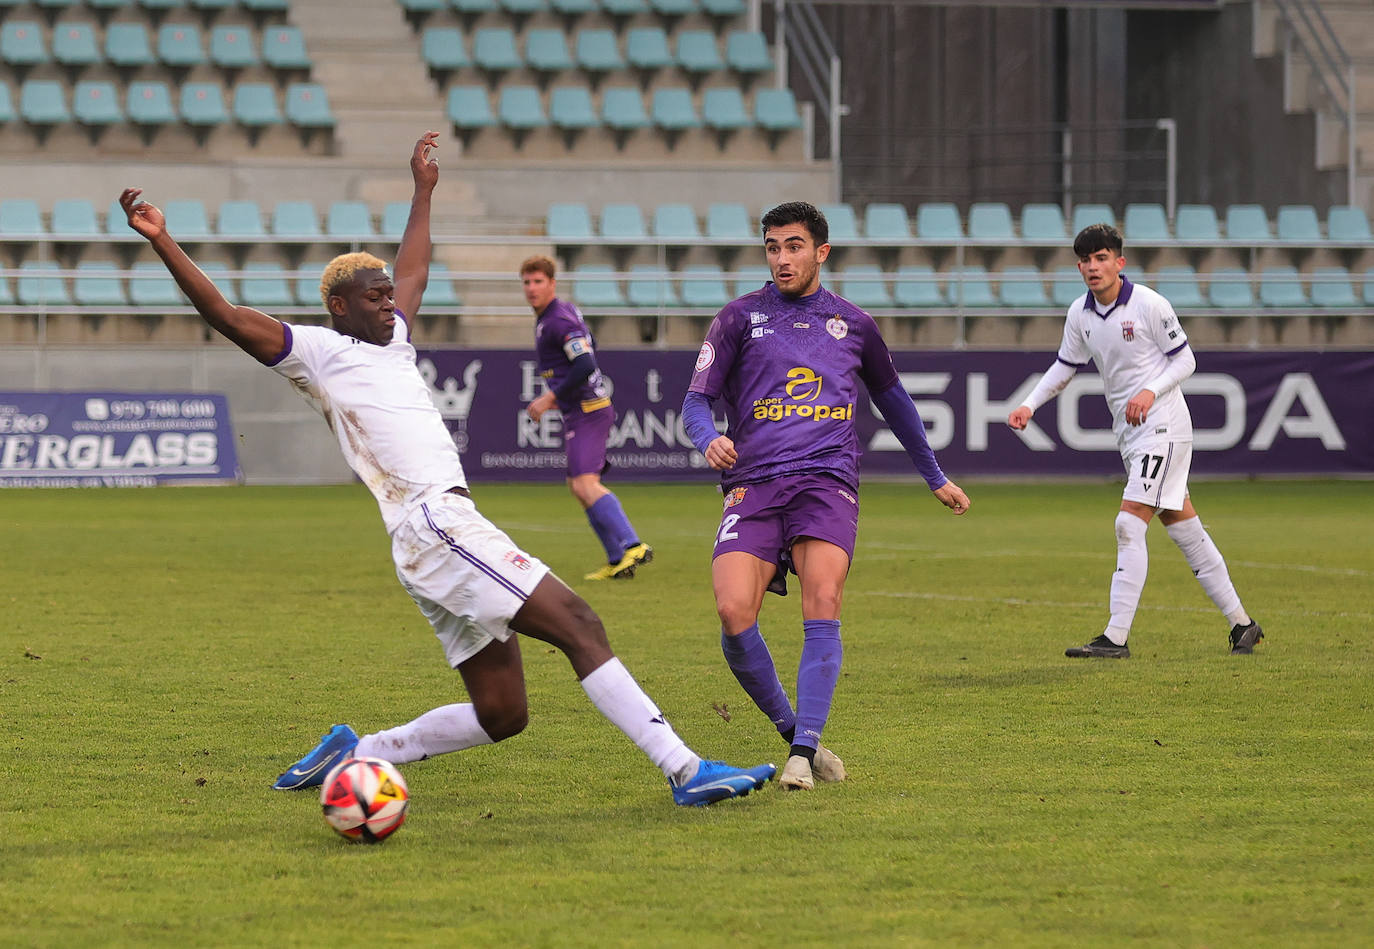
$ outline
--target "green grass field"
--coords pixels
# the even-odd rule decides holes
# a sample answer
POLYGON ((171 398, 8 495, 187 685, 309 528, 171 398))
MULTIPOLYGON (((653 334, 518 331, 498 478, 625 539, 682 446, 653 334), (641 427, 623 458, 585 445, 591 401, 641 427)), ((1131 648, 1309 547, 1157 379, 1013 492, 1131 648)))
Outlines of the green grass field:
MULTIPOLYGON (((1199 483, 1192 494, 1267 638, 1251 658, 1227 654, 1226 627, 1159 526, 1151 527, 1151 572, 1126 661, 1064 659, 1063 650, 1100 632, 1113 557, 1116 484, 1026 485, 968 483, 973 512, 955 519, 918 487, 866 486, 859 549, 844 603, 845 666, 825 740, 847 761, 850 781, 793 795, 775 789, 707 809, 676 809, 656 769, 591 707, 560 654, 525 642, 532 725, 511 741, 404 767, 413 797, 408 823, 381 847, 347 844, 322 823, 316 794, 271 792, 269 783, 335 720, 373 731, 462 697, 461 683, 395 578, 376 506, 360 487, 0 492, 0 707, 4 738, 0 946, 880 946, 949 945, 1366 946, 1374 943, 1374 755, 1374 538, 1368 482, 1199 483)), ((695 750, 741 763, 785 760, 785 746, 736 685, 720 655, 707 567, 719 500, 709 486, 619 486, 626 508, 658 556, 634 581, 595 585, 575 580, 599 561, 599 547, 561 484, 475 487, 480 508, 579 589, 603 617, 619 654, 695 750)), ((801 644, 796 594, 767 602, 761 624, 790 688, 801 644)))

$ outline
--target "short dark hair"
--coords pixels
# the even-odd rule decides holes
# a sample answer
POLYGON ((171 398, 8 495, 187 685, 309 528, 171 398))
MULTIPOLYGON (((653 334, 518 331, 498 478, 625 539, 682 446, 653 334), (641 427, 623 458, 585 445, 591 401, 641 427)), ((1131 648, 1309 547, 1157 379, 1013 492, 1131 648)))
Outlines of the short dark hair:
POLYGON ((1073 241, 1073 251, 1077 257, 1083 258, 1102 250, 1111 250, 1116 257, 1122 256, 1123 238, 1119 231, 1109 223, 1098 223, 1090 225, 1079 232, 1073 241))
POLYGON ((823 213, 815 206, 807 202, 795 201, 778 205, 764 214, 761 220, 761 230, 765 237, 770 229, 791 224, 801 224, 806 227, 817 246, 828 243, 829 230, 827 221, 823 213))

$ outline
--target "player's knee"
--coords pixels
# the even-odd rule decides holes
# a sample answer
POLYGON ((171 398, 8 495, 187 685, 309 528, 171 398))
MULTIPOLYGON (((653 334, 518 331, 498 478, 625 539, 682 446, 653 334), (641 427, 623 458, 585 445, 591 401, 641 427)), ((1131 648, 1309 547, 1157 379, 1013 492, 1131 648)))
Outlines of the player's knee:
POLYGON ((803 609, 804 615, 812 617, 839 617, 842 601, 842 588, 835 587, 814 591, 806 591, 803 596, 803 609))
POLYGON ((745 630, 754 623, 757 617, 757 613, 751 605, 742 601, 722 600, 717 602, 717 612, 723 629, 728 632, 735 633, 745 630))
POLYGON ((518 699, 504 702, 498 706, 489 708, 481 708, 477 710, 479 724, 494 743, 518 735, 528 725, 528 706, 523 696, 518 699))

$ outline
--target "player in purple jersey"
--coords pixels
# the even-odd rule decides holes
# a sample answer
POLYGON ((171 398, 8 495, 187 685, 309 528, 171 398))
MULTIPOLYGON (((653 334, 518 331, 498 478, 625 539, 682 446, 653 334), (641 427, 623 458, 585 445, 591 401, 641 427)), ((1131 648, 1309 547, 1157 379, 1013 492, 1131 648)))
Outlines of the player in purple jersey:
MULTIPOLYGON (((564 653, 591 702, 659 767, 669 781, 675 804, 693 806, 744 795, 763 786, 776 772, 771 763, 744 770, 699 758, 682 740, 612 652, 601 621, 584 600, 477 511, 469 493, 459 454, 418 369, 409 333, 428 281, 431 254, 430 207, 439 167, 431 155, 438 133, 428 132, 416 142, 410 160, 415 192, 391 276, 383 261, 367 253, 344 254, 331 261, 321 279, 321 296, 330 317, 330 326, 287 325, 258 310, 230 303, 169 234, 162 211, 140 200, 141 189, 127 188, 119 198, 130 227, 146 238, 207 324, 261 363, 279 372, 324 415, 347 461, 375 496, 391 539, 397 577, 430 624, 466 688, 470 701, 437 707, 400 726, 359 736, 346 724, 335 725, 314 748, 277 778, 275 789, 290 790, 319 786, 332 768, 348 756, 379 757, 396 765, 499 741, 522 732, 528 721, 528 701, 517 633, 551 644, 564 653)), ((584 763, 578 776, 602 780, 584 763)))
POLYGON ((859 444, 853 419, 860 385, 864 385, 937 499, 959 515, 969 510, 969 497, 942 473, 913 402, 900 383, 876 324, 868 314, 820 285, 820 267, 829 255, 828 225, 822 213, 809 203, 795 202, 772 208, 762 219, 764 246, 773 281, 727 305, 712 321, 681 411, 686 431, 712 468, 721 471, 725 510, 715 537, 712 578, 726 661, 739 682, 792 748, 779 782, 787 789, 811 789, 815 780, 840 781, 847 775, 840 759, 819 743, 841 666, 840 614, 843 588, 854 550, 858 522, 859 444), (756 622, 766 590, 785 595, 787 571, 797 574, 801 588, 804 639, 793 708, 756 622), (720 436, 713 423, 712 402, 724 400, 729 430, 720 436))
POLYGON ((583 577, 588 580, 632 579, 638 566, 652 561, 653 549, 640 541, 617 496, 602 484, 601 475, 609 468, 605 445, 616 416, 596 361, 592 335, 578 308, 556 297, 556 263, 545 255, 536 255, 522 262, 520 272, 525 298, 536 315, 535 333, 537 369, 548 385, 545 391, 527 405, 526 412, 536 422, 555 406, 561 412, 567 463, 567 485, 584 510, 592 528, 605 550, 608 563, 583 577))

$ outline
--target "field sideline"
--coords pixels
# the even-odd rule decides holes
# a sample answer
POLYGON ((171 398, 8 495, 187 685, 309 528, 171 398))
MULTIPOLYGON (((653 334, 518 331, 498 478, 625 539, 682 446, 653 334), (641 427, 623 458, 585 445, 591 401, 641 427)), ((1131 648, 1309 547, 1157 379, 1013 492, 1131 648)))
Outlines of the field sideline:
MULTIPOLYGON (((1079 946, 1366 946, 1374 943, 1374 648, 1374 535, 1369 482, 1197 483, 1192 494, 1267 638, 1251 658, 1227 655, 1226 627, 1159 526, 1150 528, 1151 570, 1127 661, 1068 661, 1062 651, 1099 633, 1114 556, 1112 521, 1121 488, 1110 483, 1016 484, 969 481, 973 512, 955 519, 918 486, 866 485, 858 549, 844 608, 845 666, 825 742, 846 760, 852 780, 806 793, 765 792, 708 809, 676 809, 658 771, 590 706, 561 655, 525 641, 532 724, 512 741, 402 767, 414 798, 407 826, 378 848, 344 843, 322 823, 315 794, 271 792, 270 781, 336 720, 374 731, 463 696, 427 625, 396 582, 376 505, 361 487, 1 491, 0 708, 5 738, 1 946, 1079 946)), ((578 579, 599 562, 599 547, 563 486, 476 485, 478 507, 583 593, 604 619, 617 652, 696 751, 742 764, 785 760, 786 747, 737 686, 720 655, 707 567, 720 499, 709 486, 614 485, 657 559, 632 581, 596 585, 578 579)), ((790 689, 802 639, 795 595, 768 599, 761 625, 790 689)))

